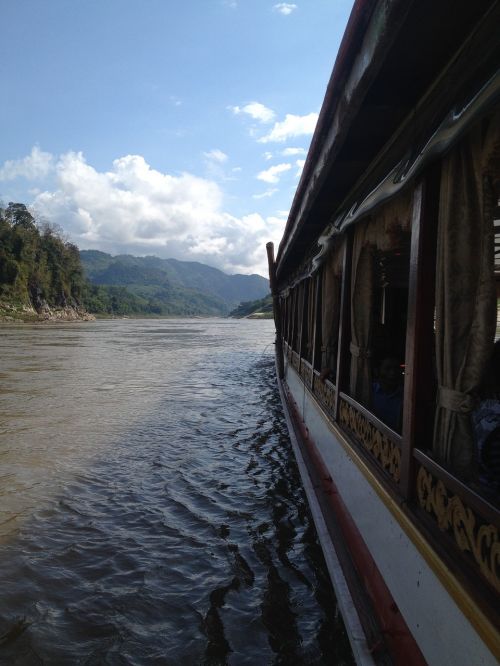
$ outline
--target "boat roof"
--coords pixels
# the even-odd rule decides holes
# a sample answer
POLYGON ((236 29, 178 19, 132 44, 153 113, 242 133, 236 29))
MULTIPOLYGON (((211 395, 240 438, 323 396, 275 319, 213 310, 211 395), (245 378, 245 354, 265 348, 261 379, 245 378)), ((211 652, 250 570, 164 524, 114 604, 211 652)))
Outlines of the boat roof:
POLYGON ((355 191, 370 192, 401 158, 410 141, 421 147, 428 140, 430 131, 435 130, 453 99, 472 92, 478 80, 484 81, 492 74, 492 61, 498 70, 498 14, 500 0, 356 0, 342 40, 298 187, 294 198, 276 260, 278 281, 284 278, 300 263, 311 244, 325 229, 349 203, 349 197, 355 191), (462 53, 460 83, 453 69, 442 81, 442 92, 435 83, 468 41, 478 25, 484 26, 487 15, 491 15, 489 37, 481 37, 485 54, 472 62, 465 60, 467 54, 462 53), (433 88, 433 102, 429 111, 422 113, 419 105, 433 88), (394 145, 393 137, 399 132, 402 138, 394 145))

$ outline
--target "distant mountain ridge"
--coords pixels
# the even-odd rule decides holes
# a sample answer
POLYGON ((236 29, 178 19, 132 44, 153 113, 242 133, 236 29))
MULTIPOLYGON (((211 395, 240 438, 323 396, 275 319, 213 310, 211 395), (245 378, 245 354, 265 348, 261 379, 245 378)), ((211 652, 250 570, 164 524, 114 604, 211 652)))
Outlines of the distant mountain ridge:
POLYGON ((260 299, 269 293, 269 281, 259 275, 228 275, 217 269, 201 263, 159 258, 154 256, 138 257, 131 255, 121 255, 113 256, 97 250, 80 250, 80 256, 87 278, 92 284, 116 288, 123 288, 144 304, 149 304, 155 314, 225 314, 244 301, 260 299))

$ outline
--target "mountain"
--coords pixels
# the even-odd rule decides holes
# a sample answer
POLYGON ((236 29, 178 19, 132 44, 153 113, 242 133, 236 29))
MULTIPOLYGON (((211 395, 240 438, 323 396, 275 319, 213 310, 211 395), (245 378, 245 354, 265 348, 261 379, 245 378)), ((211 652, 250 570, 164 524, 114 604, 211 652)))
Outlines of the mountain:
MULTIPOLYGON (((136 307, 139 312, 145 313, 179 315, 206 314, 226 314, 243 301, 260 299, 269 292, 268 280, 258 275, 228 275, 217 269, 198 262, 189 262, 172 259, 162 259, 153 256, 137 257, 130 255, 113 256, 96 250, 80 251, 80 256, 87 278, 93 286, 94 296, 98 297, 99 287, 101 297, 107 297, 111 290, 121 289, 120 294, 129 300, 129 311, 133 312, 136 307)), ((110 310, 105 306, 104 311, 110 310)))
POLYGON ((236 318, 273 319, 273 302, 272 297, 269 293, 267 297, 253 301, 243 302, 236 308, 229 313, 229 317, 236 318))

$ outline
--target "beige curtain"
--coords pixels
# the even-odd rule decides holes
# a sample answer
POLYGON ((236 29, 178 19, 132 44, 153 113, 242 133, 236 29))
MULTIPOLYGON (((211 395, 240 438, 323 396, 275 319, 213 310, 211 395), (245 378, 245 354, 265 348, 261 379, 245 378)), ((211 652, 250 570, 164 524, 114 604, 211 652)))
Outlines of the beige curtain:
POLYGON ((353 284, 351 306, 351 342, 350 347, 351 357, 350 394, 362 404, 369 405, 371 393, 371 351, 370 347, 371 341, 372 315, 374 290, 373 279, 374 279, 372 246, 366 245, 360 248, 356 247, 354 253, 357 258, 353 273, 353 284))
POLYGON ((314 341, 315 308, 316 292, 316 277, 312 277, 308 279, 307 289, 308 293, 307 298, 307 342, 305 355, 308 361, 312 363, 312 356, 314 341))
POLYGON ((342 269, 343 243, 339 243, 337 247, 334 248, 323 266, 321 278, 322 282, 321 323, 321 369, 330 368, 334 373, 336 370, 340 315, 340 288, 342 269))
POLYGON ((370 406, 372 377, 371 366, 371 345, 374 290, 374 250, 387 250, 399 248, 402 234, 411 230, 411 191, 403 193, 396 199, 385 205, 375 213, 372 219, 358 225, 356 229, 353 248, 351 299, 351 339, 350 350, 351 356, 350 395, 366 406, 370 406))
POLYGON ((297 344, 296 351, 301 355, 303 351, 303 340, 305 332, 304 327, 304 316, 305 294, 305 284, 303 280, 297 287, 297 344))
POLYGON ((474 463, 474 448, 470 419, 474 393, 480 385, 490 354, 496 326, 496 296, 494 278, 493 243, 493 213, 496 202, 493 184, 500 172, 500 113, 488 122, 480 124, 443 159, 438 230, 436 294, 436 363, 438 390, 433 449, 436 457, 458 475, 467 478, 472 474, 474 463))

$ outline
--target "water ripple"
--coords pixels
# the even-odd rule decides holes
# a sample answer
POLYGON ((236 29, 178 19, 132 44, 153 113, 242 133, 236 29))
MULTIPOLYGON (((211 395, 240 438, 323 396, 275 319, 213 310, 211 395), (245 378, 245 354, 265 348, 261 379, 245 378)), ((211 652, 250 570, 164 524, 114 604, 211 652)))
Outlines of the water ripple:
POLYGON ((16 326, 16 338, 7 331, 0 344, 16 348, 16 362, 3 373, 13 393, 10 437, 0 440, 4 463, 0 486, 3 506, 0 516, 0 664, 251 664, 352 664, 351 655, 300 485, 276 392, 272 354, 261 352, 273 337, 270 322, 197 321, 98 322, 69 329, 63 325, 47 330, 16 326), (33 383, 33 400, 20 410, 17 396, 30 391, 33 383), (39 432, 38 445, 24 433, 29 424, 39 432), (48 418, 47 409, 59 411, 58 418, 48 418))

